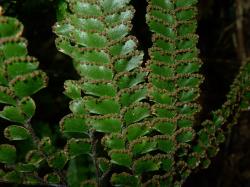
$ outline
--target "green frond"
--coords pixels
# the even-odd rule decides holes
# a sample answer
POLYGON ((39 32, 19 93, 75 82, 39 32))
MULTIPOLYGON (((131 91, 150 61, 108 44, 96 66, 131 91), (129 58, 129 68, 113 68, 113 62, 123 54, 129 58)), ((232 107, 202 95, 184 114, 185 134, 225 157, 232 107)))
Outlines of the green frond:
MULTIPOLYGON (((130 125, 135 124, 144 120, 150 116, 150 106, 142 101, 147 98, 147 87, 144 83, 147 72, 140 67, 143 60, 143 53, 137 50, 137 41, 134 36, 130 36, 131 22, 134 13, 134 9, 129 4, 129 0, 83 0, 79 1, 68 1, 68 5, 71 12, 61 21, 54 26, 54 32, 59 36, 56 42, 58 49, 62 52, 72 57, 75 67, 82 79, 75 81, 65 81, 65 94, 71 98, 70 108, 73 113, 62 119, 60 127, 63 133, 69 138, 65 149, 71 157, 76 159, 81 156, 88 160, 92 160, 92 165, 96 171, 90 170, 89 173, 95 172, 97 176, 92 175, 88 180, 94 180, 99 184, 105 177, 108 165, 113 165, 130 168, 132 166, 133 156, 128 150, 129 145, 126 144, 127 136, 125 132, 130 125), (97 150, 99 146, 104 146, 106 153, 106 157, 97 150), (89 158, 83 156, 89 154, 89 158)), ((110 170, 110 175, 114 172, 110 170)))
MULTIPOLYGON (((143 134, 132 142, 139 142, 132 146, 138 152, 143 155, 139 159, 135 161, 134 168, 138 176, 148 176, 143 180, 146 180, 145 186, 160 184, 160 186, 174 186, 178 179, 180 184, 187 178, 188 174, 184 169, 178 167, 184 168, 188 165, 185 160, 191 147, 192 142, 196 136, 196 132, 193 128, 197 114, 201 109, 198 100, 200 91, 199 87, 203 80, 203 76, 198 73, 201 65, 201 61, 198 56, 199 52, 196 47, 199 37, 195 34, 197 22, 196 17, 197 13, 196 6, 196 1, 172 0, 168 1, 162 0, 148 0, 147 14, 146 16, 149 27, 153 34, 152 37, 153 45, 149 50, 150 58, 146 65, 148 73, 147 78, 148 95, 151 102, 150 109, 152 111, 151 116, 150 125, 146 127, 152 133, 143 134), (166 154, 155 155, 155 152, 161 152, 166 154), (160 175, 155 175, 156 170, 160 175), (167 155, 171 155, 170 161, 167 155), (143 156, 146 152, 147 156, 143 156), (167 177, 159 177, 162 175, 167 177)), ((145 130, 139 130, 135 129, 134 131, 145 132, 145 130)))
MULTIPOLYGON (((42 178, 38 174, 39 168, 50 160, 44 152, 50 153, 53 150, 50 139, 45 138, 40 141, 36 136, 31 126, 30 122, 35 113, 36 105, 31 96, 40 90, 47 86, 48 78, 44 72, 39 69, 39 63, 35 57, 28 56, 27 45, 26 39, 22 38, 23 26, 17 19, 0 15, 0 102, 3 107, 0 112, 0 117, 10 122, 3 132, 4 137, 12 143, 10 144, 0 144, 0 163, 4 164, 7 169, 0 176, 1 181, 26 184, 57 183, 61 180, 57 173, 48 174, 42 178), (16 141, 23 141, 30 142, 34 150, 29 150, 26 154, 26 160, 21 160, 19 157, 20 152, 22 152, 20 147, 16 148, 15 143, 16 141)), ((52 169, 58 163, 51 158, 51 165, 52 169)))
POLYGON ((227 134, 236 123, 241 112, 250 110, 250 59, 246 60, 235 79, 227 96, 227 101, 218 109, 211 112, 210 118, 198 124, 198 116, 201 110, 201 106, 199 102, 200 88, 204 78, 199 72, 202 64, 197 47, 198 37, 196 33, 197 25, 197 0, 148 0, 146 19, 147 24, 152 35, 152 45, 145 60, 143 52, 138 49, 138 40, 132 35, 133 19, 135 11, 131 4, 131 0, 58 0, 57 21, 52 30, 58 36, 55 42, 58 50, 72 58, 73 65, 79 76, 79 80, 66 80, 64 84, 64 94, 71 99, 69 106, 70 112, 60 120, 59 129, 55 136, 41 133, 38 138, 30 123, 36 111, 36 104, 32 97, 37 92, 47 86, 48 80, 46 73, 39 69, 39 63, 37 59, 28 55, 27 40, 21 36, 23 31, 23 25, 15 18, 3 16, 0 6, 0 102, 1 106, 0 117, 6 120, 7 125, 3 130, 4 141, 0 146, 0 164, 4 166, 0 171, 0 181, 19 184, 36 185, 60 185, 74 187, 99 187, 103 186, 146 187, 181 187, 192 172, 209 166, 213 157, 218 153, 220 144, 224 142, 227 134), (63 135, 61 145, 54 145, 55 140, 59 135, 63 135))
POLYGON ((232 84, 229 92, 227 95, 227 99, 220 109, 213 111, 211 115, 211 119, 205 120, 202 124, 203 128, 197 133, 198 135, 196 142, 195 149, 193 149, 193 153, 198 153, 198 160, 202 163, 201 167, 207 168, 210 163, 210 159, 217 155, 219 149, 219 145, 225 141, 225 137, 227 133, 231 131, 232 126, 236 124, 240 116, 240 113, 244 111, 249 110, 250 102, 249 96, 250 84, 250 62, 248 59, 245 64, 241 67, 237 76, 232 84), (202 152, 202 154, 199 153, 202 152))

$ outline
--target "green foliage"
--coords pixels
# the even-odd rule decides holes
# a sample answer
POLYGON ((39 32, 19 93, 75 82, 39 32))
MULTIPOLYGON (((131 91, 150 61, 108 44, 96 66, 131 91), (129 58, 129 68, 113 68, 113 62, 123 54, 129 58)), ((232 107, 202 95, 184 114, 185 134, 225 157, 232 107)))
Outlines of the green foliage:
POLYGON ((59 184, 73 186, 134 186, 167 186, 172 187, 181 186, 192 172, 200 168, 207 168, 210 163, 210 159, 218 153, 220 144, 224 142, 226 133, 237 121, 240 112, 249 109, 250 101, 250 63, 248 62, 241 68, 227 96, 227 100, 220 109, 212 112, 211 117, 195 128, 196 118, 201 109, 198 99, 200 94, 200 86, 204 78, 199 72, 202 63, 198 56, 200 52, 196 47, 199 38, 196 34, 197 20, 196 0, 148 0, 147 15, 147 23, 152 34, 153 45, 149 50, 149 58, 144 64, 144 53, 138 49, 138 43, 135 37, 131 36, 132 20, 135 10, 130 4, 130 0, 68 0, 58 2, 58 20, 53 29, 57 36, 56 43, 58 50, 64 53, 72 58, 74 67, 80 76, 80 80, 66 80, 64 86, 64 94, 71 99, 69 106, 71 113, 62 118, 59 125, 61 133, 66 140, 64 148, 53 144, 51 137, 43 136, 38 139, 31 125, 31 120, 35 113, 36 105, 31 96, 47 85, 47 75, 39 69, 39 62, 33 57, 28 56, 26 40, 21 37, 23 26, 16 18, 0 16, 0 101, 3 105, 0 117, 10 122, 4 131, 4 137, 10 141, 25 141, 33 144, 26 150, 24 159, 19 159, 18 155, 20 150, 16 148, 14 143, 5 143, 0 145, 0 163, 4 164, 6 169, 0 171, 0 179, 6 182, 33 184, 59 184), (39 171, 46 167, 50 167, 47 173, 39 171))
POLYGON ((0 96, 0 103, 2 104, 2 108, 0 112, 0 117, 10 122, 4 130, 4 137, 11 142, 0 145, 0 163, 5 164, 5 170, 1 175, 1 181, 29 184, 48 183, 57 183, 61 180, 56 170, 54 174, 47 174, 41 180, 37 175, 37 170, 48 162, 52 168, 61 168, 63 164, 62 158, 55 156, 51 158, 47 157, 43 149, 46 148, 48 152, 48 145, 45 145, 44 140, 39 140, 34 133, 31 124, 31 120, 35 113, 36 105, 31 96, 40 90, 47 86, 48 79, 45 73, 38 69, 39 64, 37 60, 33 57, 28 56, 27 45, 26 39, 22 38, 23 26, 17 19, 0 15, 0 96), (15 147, 17 141, 25 141, 32 144, 28 150, 20 150, 15 147), (19 154, 24 152, 26 159, 20 159, 19 154))
MULTIPOLYGON (((73 113, 61 121, 61 129, 69 138, 66 150, 74 159, 74 155, 87 154, 92 156, 93 167, 97 162, 99 156, 96 146, 107 145, 107 152, 111 164, 127 167, 131 167, 132 163, 132 156, 127 149, 129 145, 125 146, 126 135, 122 133, 124 132, 128 125, 140 121, 149 116, 149 106, 145 103, 141 101, 146 98, 147 93, 146 89, 142 85, 145 77, 147 73, 139 68, 143 58, 143 53, 136 50, 137 41, 134 37, 128 36, 131 26, 130 22, 133 16, 134 11, 132 7, 128 6, 129 0, 117 1, 107 0, 103 1, 69 1, 69 6, 72 13, 54 27, 55 32, 59 36, 57 43, 59 50, 71 56, 74 60, 74 65, 82 79, 78 81, 69 81, 65 82, 65 94, 74 100, 70 104, 70 108, 73 113), (95 141, 98 132, 103 133, 103 138, 95 141), (82 139, 77 139, 79 133, 83 133, 82 139), (120 115, 124 112, 124 117, 120 115), (119 141, 121 137, 123 140, 119 141)), ((92 180, 102 184, 98 177, 105 179, 105 172, 101 172, 101 168, 96 168, 100 176, 96 176, 92 180)))
MULTIPOLYGON (((149 50, 150 57, 145 68, 141 68, 142 54, 136 50, 136 43, 128 36, 130 28, 129 21, 132 16, 127 11, 134 11, 127 5, 128 1, 97 0, 95 1, 68 1, 71 12, 67 17, 57 24, 54 29, 58 36, 57 43, 59 50, 67 54, 73 58, 75 67, 81 77, 80 81, 66 81, 65 86, 65 94, 73 100, 69 106, 73 114, 61 121, 62 133, 68 126, 74 133, 70 135, 77 139, 77 133, 85 133, 89 138, 92 148, 87 151, 82 146, 82 154, 88 153, 92 155, 93 165, 98 175, 94 179, 99 186, 105 179, 107 170, 95 166, 97 158, 104 154, 96 150, 97 146, 103 146, 108 157, 104 158, 114 167, 121 166, 127 169, 122 173, 118 173, 114 170, 108 170, 113 185, 130 186, 126 182, 133 176, 137 179, 132 179, 134 186, 162 183, 171 176, 170 184, 182 184, 188 176, 191 170, 195 169, 205 159, 209 159, 209 155, 205 154, 201 155, 192 150, 192 144, 199 141, 205 128, 200 131, 197 135, 193 127, 196 115, 201 108, 197 101, 200 92, 199 87, 203 80, 203 76, 198 73, 201 65, 196 46, 199 39, 195 33, 197 23, 196 19, 197 11, 195 5, 197 1, 169 1, 155 0, 149 1, 147 18, 150 29, 153 33, 153 45, 149 50), (166 175, 166 178, 155 175, 154 170, 166 175), (102 138, 95 136, 97 131, 102 133, 102 138), (71 121, 70 126, 65 119, 71 121)), ((218 134, 220 143, 224 140, 221 129, 215 129, 214 133, 218 134)), ((237 101, 232 101, 231 105, 237 101)))

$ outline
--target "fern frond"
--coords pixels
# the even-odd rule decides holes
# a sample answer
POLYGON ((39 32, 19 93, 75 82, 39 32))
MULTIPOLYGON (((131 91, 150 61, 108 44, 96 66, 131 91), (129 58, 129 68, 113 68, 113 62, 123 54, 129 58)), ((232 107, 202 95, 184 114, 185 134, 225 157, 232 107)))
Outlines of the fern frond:
POLYGON ((167 155, 175 159, 169 160, 157 155, 148 156, 149 160, 145 160, 145 167, 147 167, 149 161, 154 163, 151 170, 141 170, 140 175, 145 176, 146 183, 143 185, 147 186, 160 184, 161 187, 165 183, 171 186, 182 184, 189 174, 185 169, 188 165, 186 158, 190 150, 192 141, 196 134, 194 128, 196 114, 201 110, 198 100, 200 91, 199 87, 203 80, 203 76, 199 74, 199 70, 202 63, 198 56, 199 51, 196 47, 198 41, 198 37, 195 33, 197 24, 196 16, 197 12, 195 5, 197 1, 179 0, 173 0, 169 1, 161 0, 149 0, 147 10, 147 22, 150 29, 153 33, 152 37, 153 45, 149 50, 150 59, 146 65, 149 72, 148 79, 150 99, 152 102, 151 106, 153 113, 152 128, 157 135, 163 139, 155 138, 157 145, 154 150, 163 151, 167 155), (156 173, 151 171, 157 171, 156 173))
POLYGON ((250 91, 250 62, 248 59, 240 69, 238 74, 231 86, 229 93, 227 95, 227 99, 220 109, 213 111, 211 115, 211 119, 205 120, 202 124, 203 128, 196 134, 198 134, 197 138, 196 143, 193 150, 194 152, 199 153, 196 159, 201 161, 201 167, 206 168, 210 165, 210 159, 217 155, 219 148, 220 144, 225 141, 225 136, 230 132, 233 125, 237 124, 238 120, 240 116, 241 112, 249 110, 250 102, 250 97, 249 99, 250 91))
POLYGON ((67 148, 66 148, 72 159, 79 155, 86 154, 90 155, 86 160, 92 160, 91 173, 95 170, 95 177, 86 178, 97 184, 99 184, 112 174, 110 167, 123 167, 129 170, 132 166, 132 155, 126 143, 127 135, 125 134, 129 126, 145 119, 150 115, 150 106, 142 100, 147 98, 147 86, 144 84, 147 73, 140 66, 143 59, 143 53, 137 50, 137 41, 135 37, 129 36, 134 9, 129 5, 129 0, 83 0, 79 1, 68 1, 71 13, 62 21, 56 24, 54 28, 55 32, 59 37, 57 40, 57 46, 60 51, 72 57, 76 69, 81 77, 81 81, 65 81, 65 94, 74 100, 70 103, 71 114, 64 118, 61 122, 61 131, 69 137, 67 148), (75 152, 70 152, 73 143, 77 147, 75 152), (99 149, 103 146, 106 152, 104 155, 99 149))
MULTIPOLYGON (((210 157, 215 149, 200 147, 200 143, 207 129, 203 129, 197 134, 194 128, 197 114, 201 109, 198 99, 200 91, 199 87, 203 80, 203 76, 198 73, 202 63, 198 56, 200 51, 196 48, 198 37, 195 33, 197 24, 196 15, 197 15, 196 0, 175 0, 171 1, 157 0, 150 0, 148 8, 147 21, 150 28, 153 33, 153 46, 149 49, 150 59, 146 64, 146 69, 141 68, 142 54, 136 50, 136 41, 128 35, 131 28, 130 23, 133 10, 128 5, 129 1, 101 0, 89 1, 68 1, 71 13, 68 13, 66 18, 55 26, 55 31, 59 37, 57 43, 58 49, 72 57, 75 67, 82 79, 78 81, 65 81, 65 94, 74 100, 70 104, 71 113, 61 121, 61 129, 69 138, 66 150, 73 160, 80 155, 89 154, 90 158, 85 157, 85 160, 92 160, 91 171, 95 170, 96 178, 86 177, 86 184, 100 185, 104 181, 110 180, 112 185, 133 186, 181 186, 191 172, 201 164, 210 163, 204 159, 210 157), (120 173, 115 173, 113 168, 119 168, 120 173), (96 150, 101 147, 101 151, 96 150)), ((223 142, 223 135, 221 127, 213 132, 218 134, 218 141, 223 142)), ((232 111, 231 115, 235 112, 232 108, 228 108, 226 114, 232 111)), ((246 100, 243 99, 242 106, 246 106, 246 100)), ((225 104, 226 107, 235 105, 225 104)), ((244 98, 249 97, 246 92, 244 98)), ((218 147, 218 142, 214 147, 218 147)))
MULTIPOLYGON (((26 159, 24 160, 19 157, 22 147, 17 149, 14 144, 5 143, 0 145, 0 163, 4 163, 6 170, 1 172, 1 181, 28 184, 33 184, 60 183, 60 177, 58 177, 58 181, 52 181, 48 178, 53 175, 48 174, 45 176, 39 176, 39 168, 47 161, 52 168, 54 167, 50 162, 48 155, 45 152, 49 153, 49 148, 51 145, 47 138, 40 140, 36 137, 31 125, 31 120, 35 113, 36 107, 35 103, 31 96, 40 90, 47 86, 48 79, 45 73, 38 69, 39 63, 34 57, 28 56, 27 45, 26 39, 22 38, 23 26, 17 19, 0 15, 0 102, 3 107, 0 113, 0 117, 11 122, 4 130, 4 137, 11 142, 25 140, 31 144, 31 150, 26 150, 26 159)), ((58 176, 57 170, 54 174, 54 176, 58 176)))

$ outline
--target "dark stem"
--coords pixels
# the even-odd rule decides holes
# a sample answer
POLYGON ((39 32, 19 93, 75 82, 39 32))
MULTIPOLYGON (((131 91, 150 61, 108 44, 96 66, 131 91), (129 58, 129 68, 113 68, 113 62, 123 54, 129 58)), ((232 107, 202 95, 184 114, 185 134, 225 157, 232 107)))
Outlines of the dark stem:
POLYGON ((100 187, 101 187, 100 173, 98 164, 97 159, 97 147, 98 139, 96 139, 95 134, 95 133, 93 130, 90 134, 91 141, 92 147, 92 158, 95 169, 96 174, 96 178, 97 186, 100 187))
MULTIPOLYGON (((24 125, 24 127, 28 130, 32 137, 32 139, 35 145, 37 145, 37 150, 39 146, 38 146, 40 141, 39 140, 37 136, 36 136, 34 131, 31 125, 30 121, 27 121, 24 125)), ((47 157, 43 152, 39 150, 43 156, 47 157)))
POLYGON ((110 168, 104 173, 103 174, 101 178, 101 181, 104 181, 107 176, 108 176, 111 171, 111 168, 110 168))
POLYGON ((245 44, 244 41, 245 41, 244 36, 243 19, 244 13, 243 4, 242 0, 236 0, 236 20, 237 44, 237 52, 239 60, 243 63, 244 63, 247 55, 246 54, 245 44))
MULTIPOLYGON (((31 135, 33 141, 37 149, 42 156, 48 161, 49 159, 47 155, 43 152, 44 151, 40 149, 39 144, 40 140, 39 139, 36 135, 31 125, 30 120, 28 120, 24 125, 24 127, 28 130, 31 135)), ((62 172, 57 170, 54 170, 57 175, 60 176, 62 183, 61 187, 62 186, 67 187, 67 184, 64 176, 62 172)), ((48 184, 44 181, 43 180, 44 184, 48 184)))

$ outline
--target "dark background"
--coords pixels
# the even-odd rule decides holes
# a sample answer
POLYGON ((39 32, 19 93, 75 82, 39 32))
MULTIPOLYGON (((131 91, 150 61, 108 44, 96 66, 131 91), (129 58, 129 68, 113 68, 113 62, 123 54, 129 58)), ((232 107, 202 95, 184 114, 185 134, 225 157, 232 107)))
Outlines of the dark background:
MULTIPOLYGON (((24 36, 28 39, 29 43, 28 49, 31 55, 37 57, 40 62, 40 68, 46 72, 50 79, 48 88, 35 95, 35 99, 37 106, 37 111, 32 123, 38 135, 38 137, 40 132, 50 134, 58 132, 58 123, 63 116, 69 113, 68 106, 69 100, 62 94, 64 81, 68 79, 77 79, 78 76, 72 66, 71 59, 57 51, 54 42, 56 36, 53 33, 51 27, 56 23, 57 7, 61 0, 0 0, 0 4, 4 7, 6 15, 17 17, 25 26, 24 36)), ((236 16, 236 0, 200 0, 199 7, 199 22, 197 34, 201 37, 198 46, 201 52, 200 56, 204 63, 202 71, 206 79, 202 86, 202 91, 201 102, 203 106, 203 110, 201 116, 202 119, 206 118, 209 111, 219 108, 225 100, 225 96, 241 64, 240 55, 237 50, 237 37, 236 20, 240 18, 236 16)), ((219 154, 213 161, 209 169, 192 174, 184 186, 187 187, 250 187, 250 113, 246 112, 242 114, 238 125, 233 128, 221 150, 219 154)), ((145 23, 146 0, 133 0, 132 4, 137 8, 136 17, 135 15, 133 33, 138 37, 140 44, 140 48, 144 50, 151 46, 150 39, 151 35, 145 23)), ((244 11, 243 20, 245 49, 249 55, 250 49, 250 0, 242 0, 244 11)), ((60 141, 56 141, 59 146, 64 144, 60 141)), ((0 185, 4 187, 8 184, 0 185)), ((2 132, 3 125, 0 129, 2 132)))

